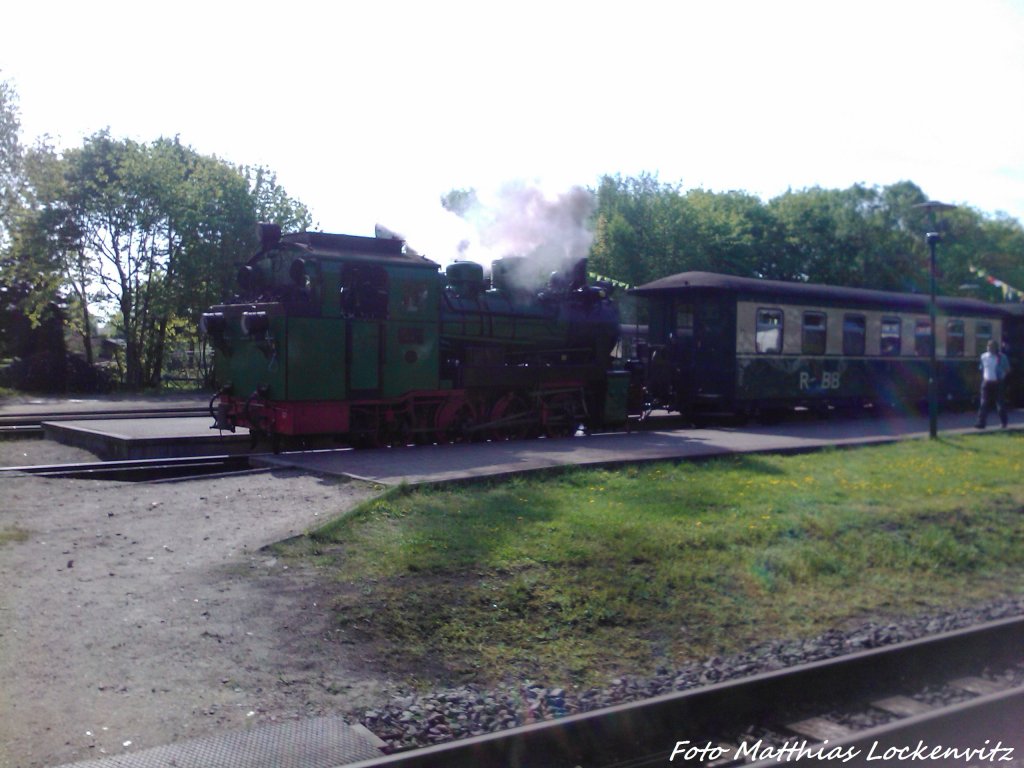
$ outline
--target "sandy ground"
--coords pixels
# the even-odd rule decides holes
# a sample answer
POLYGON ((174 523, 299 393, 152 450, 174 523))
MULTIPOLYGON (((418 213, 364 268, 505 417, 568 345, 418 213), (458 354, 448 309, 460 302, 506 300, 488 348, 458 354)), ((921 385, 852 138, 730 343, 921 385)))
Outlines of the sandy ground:
MULTIPOLYGON (((47 766, 117 754, 262 723, 364 707, 386 695, 388 685, 377 678, 329 623, 323 595, 312 574, 280 563, 261 547, 304 531, 375 493, 373 486, 281 472, 169 483, 143 484, 9 477, 0 479, 0 768, 47 766)), ((96 460, 88 452, 43 441, 0 442, 0 465, 96 460)))

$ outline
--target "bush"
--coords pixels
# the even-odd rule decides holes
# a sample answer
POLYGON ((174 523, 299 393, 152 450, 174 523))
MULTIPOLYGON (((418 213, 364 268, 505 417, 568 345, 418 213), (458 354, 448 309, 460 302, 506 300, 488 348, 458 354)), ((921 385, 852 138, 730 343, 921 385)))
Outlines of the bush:
POLYGON ((82 358, 73 354, 44 351, 29 356, 17 359, 0 371, 0 386, 22 391, 47 394, 66 393, 105 393, 116 389, 117 379, 101 367, 91 366, 82 358))

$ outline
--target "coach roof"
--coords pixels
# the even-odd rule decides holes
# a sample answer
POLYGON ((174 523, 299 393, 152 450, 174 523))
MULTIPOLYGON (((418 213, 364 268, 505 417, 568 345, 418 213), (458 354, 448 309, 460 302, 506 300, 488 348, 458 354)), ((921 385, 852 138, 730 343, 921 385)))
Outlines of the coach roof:
MULTIPOLYGON (((631 291, 635 295, 652 297, 684 291, 703 290, 726 292, 784 303, 792 303, 891 308, 927 311, 930 299, 928 294, 894 292, 820 284, 757 279, 706 272, 695 271, 680 273, 639 286, 631 291)), ((937 305, 946 313, 996 315, 1003 313, 1001 308, 977 299, 949 297, 937 297, 937 305)))

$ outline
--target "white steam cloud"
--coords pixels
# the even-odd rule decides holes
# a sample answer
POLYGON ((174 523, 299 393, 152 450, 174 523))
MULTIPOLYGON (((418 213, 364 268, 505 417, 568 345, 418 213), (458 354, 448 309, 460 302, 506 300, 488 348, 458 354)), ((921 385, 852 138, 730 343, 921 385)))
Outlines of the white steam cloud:
POLYGON ((594 195, 587 189, 577 186, 551 196, 538 187, 522 182, 509 182, 490 195, 475 190, 460 196, 452 211, 440 206, 435 210, 421 213, 395 227, 387 226, 404 239, 409 247, 444 266, 456 260, 475 261, 489 270, 493 261, 510 256, 524 257, 530 261, 529 274, 544 278, 552 272, 565 270, 587 255, 593 240, 592 217, 596 203, 594 195))

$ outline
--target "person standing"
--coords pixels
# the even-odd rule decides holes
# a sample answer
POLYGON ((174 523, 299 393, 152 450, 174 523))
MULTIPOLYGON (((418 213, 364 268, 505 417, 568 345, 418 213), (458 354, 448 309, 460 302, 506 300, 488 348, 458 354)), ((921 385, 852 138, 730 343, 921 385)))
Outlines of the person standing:
POLYGON ((985 429, 988 413, 994 409, 998 412, 1002 427, 1006 429, 1008 422, 1008 415, 1003 396, 1003 381, 1009 371, 1009 365, 1008 358, 999 351, 997 343, 993 340, 989 340, 987 347, 987 351, 981 355, 979 367, 982 372, 981 401, 976 426, 980 429, 985 429))

